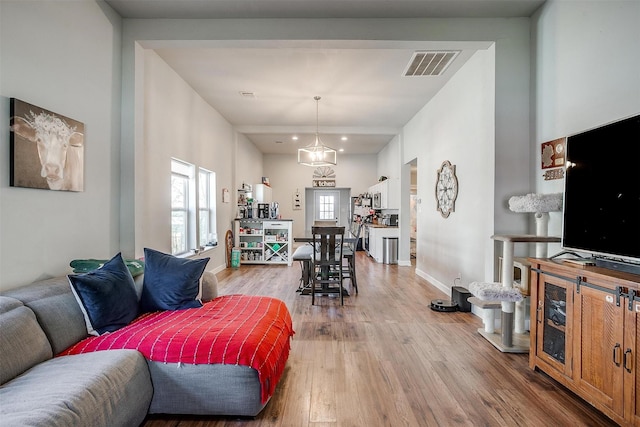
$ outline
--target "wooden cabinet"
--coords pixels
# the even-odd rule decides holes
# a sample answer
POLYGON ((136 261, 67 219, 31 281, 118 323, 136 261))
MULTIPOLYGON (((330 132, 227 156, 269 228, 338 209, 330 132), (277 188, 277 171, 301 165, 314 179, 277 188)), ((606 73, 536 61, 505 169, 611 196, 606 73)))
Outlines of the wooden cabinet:
POLYGON ((640 330, 638 315, 640 311, 640 276, 594 267, 581 267, 559 262, 533 259, 531 276, 532 292, 532 306, 531 317, 536 323, 531 329, 530 367, 542 370, 582 397, 615 421, 623 425, 640 426, 640 397, 636 391, 640 381, 638 374, 638 345, 640 330))
POLYGON ((283 264, 292 265, 292 220, 265 220, 254 218, 252 219, 236 219, 234 225, 235 247, 240 249, 241 254, 240 264, 283 264))

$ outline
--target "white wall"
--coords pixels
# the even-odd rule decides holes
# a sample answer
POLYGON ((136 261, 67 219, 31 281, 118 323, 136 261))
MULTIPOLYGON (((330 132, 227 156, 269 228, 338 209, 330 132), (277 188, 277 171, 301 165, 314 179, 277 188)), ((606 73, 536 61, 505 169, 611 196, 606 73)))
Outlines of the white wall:
POLYGON ((10 289, 33 281, 71 272, 69 261, 78 258, 111 258, 119 249, 119 180, 121 19, 106 5, 93 2, 61 1, 4 1, 0 1, 0 50, 3 56, 0 65, 0 171, 0 290, 10 289), (85 191, 80 193, 64 192, 9 187, 9 135, 8 122, 10 97, 14 97, 83 122, 85 126, 85 191))
MULTIPOLYGON (((263 155, 251 141, 245 135, 236 132, 236 157, 235 186, 234 190, 240 189, 243 183, 254 185, 262 182, 263 170, 263 155)), ((237 196, 237 192, 232 190, 232 199, 237 196)), ((232 201, 235 205, 236 200, 232 201)))
MULTIPOLYGON (((529 224, 504 206, 509 196, 533 189, 542 192, 555 191, 559 184, 540 181, 538 144, 640 112, 639 99, 640 42, 637 27, 640 3, 636 1, 549 1, 533 21, 535 97, 531 102, 533 123, 529 126, 529 19, 482 19, 288 20, 286 26, 279 20, 198 20, 194 21, 120 20, 105 3, 66 1, 0 1, 0 89, 2 114, 8 116, 8 97, 16 97, 82 121, 87 130, 85 193, 64 193, 8 187, 8 174, 0 176, 0 285, 3 289, 66 272, 69 260, 82 257, 108 257, 119 249, 133 253, 140 244, 135 242, 135 229, 145 223, 135 197, 143 193, 144 171, 135 169, 143 148, 143 136, 144 70, 144 49, 140 43, 167 40, 293 40, 310 39, 377 40, 479 40, 496 42, 495 104, 483 104, 477 111, 481 115, 494 108, 497 116, 486 120, 495 124, 496 149, 493 170, 495 174, 494 202, 492 223, 502 231, 525 232, 529 224), (122 71, 120 67, 121 25, 122 29, 122 71), (523 140, 529 148, 528 154, 521 151, 523 140)), ((422 144, 402 144, 402 163, 419 157, 419 177, 427 193, 422 200, 431 200, 436 167, 448 152, 434 153, 429 160, 422 152, 422 144)), ((218 187, 234 190, 243 173, 227 149, 215 157, 225 164, 217 165, 218 187)), ((310 173, 294 172, 294 179, 282 178, 287 185, 274 184, 274 199, 290 200, 294 185, 302 187, 310 173)), ((8 122, 0 120, 0 163, 8 165, 8 122)), ((443 267, 438 267, 436 279, 448 285, 452 273, 456 272, 451 260, 443 267)), ((476 267, 465 267, 469 257, 458 255, 464 275, 477 276, 476 267)), ((273 180, 283 169, 273 169, 265 159, 265 174, 273 180)), ((230 225, 231 214, 218 224, 220 234, 230 225)), ((473 254, 493 252, 477 246, 473 254)), ((233 141, 241 148, 243 142, 230 132, 233 141)), ((459 170, 459 174, 469 174, 469 164, 459 170)), ((465 175, 461 190, 471 179, 465 175)), ((451 251, 446 240, 442 250, 451 251)), ((553 217, 551 228, 559 228, 553 217)), ((437 215, 434 205, 428 209, 437 215)))
MULTIPOLYGON (((540 144, 545 142, 577 133, 634 115, 640 114, 640 31, 638 25, 640 21, 640 2, 634 1, 598 1, 548 2, 536 16, 533 37, 536 61, 534 65, 535 85, 535 119, 532 142, 532 148, 535 158, 532 167, 536 192, 543 193, 563 192, 564 180, 543 181, 540 163, 540 144)), ((561 213, 552 213, 549 225, 549 235, 561 236, 562 223, 561 213)), ((560 250, 560 245, 550 245, 549 255, 556 253, 560 250)))
MULTIPOLYGON (((231 125, 215 110, 208 104, 152 50, 145 50, 144 77, 145 86, 144 131, 144 142, 143 155, 137 159, 137 163, 144 163, 144 179, 142 183, 144 190, 144 203, 137 202, 145 223, 136 230, 136 256, 142 256, 144 246, 168 253, 171 253, 171 216, 168 208, 171 204, 171 171, 170 162, 172 157, 203 167, 216 173, 217 187, 215 191, 217 206, 217 226, 219 246, 202 255, 211 258, 207 269, 219 269, 225 264, 224 235, 236 213, 235 191, 231 192, 232 203, 222 204, 222 188, 233 189, 233 158, 235 133, 231 125)), ((254 152, 242 141, 243 150, 248 154, 254 152)), ((261 170, 261 158, 255 168, 261 170)))
MULTIPOLYGON (((179 44, 186 47, 193 43, 199 45, 224 46, 226 41, 233 41, 234 45, 251 46, 252 41, 273 42, 275 47, 279 40, 305 40, 320 46, 323 40, 345 40, 352 44, 359 41, 369 46, 398 41, 471 41, 489 44, 495 42, 495 102, 478 106, 476 113, 481 116, 488 112, 496 113, 487 117, 488 122, 495 125, 495 146, 499 148, 486 160, 496 175, 492 189, 485 193, 494 206, 482 213, 494 215, 489 221, 501 231, 516 233, 527 232, 527 218, 509 213, 506 203, 509 196, 528 190, 531 186, 529 171, 520 164, 529 165, 530 129, 529 117, 530 63, 529 37, 530 20, 526 18, 497 19, 289 19, 285 21, 276 19, 184 20, 125 20, 123 36, 123 153, 134 152, 139 144, 138 117, 139 99, 135 94, 140 83, 137 75, 137 45, 152 48, 179 44)), ((289 200, 292 193, 300 184, 280 186, 274 180, 276 173, 284 173, 270 168, 265 159, 264 174, 270 177, 274 190, 274 200, 284 197, 289 200), (276 193, 285 190, 283 197, 276 193)), ((135 198, 123 192, 123 213, 121 227, 125 239, 135 219, 135 213, 126 211, 128 206, 135 203, 135 198)), ((473 249, 485 257, 484 276, 493 276, 493 247, 473 249)), ((416 152, 408 152, 402 147, 403 163, 417 157, 416 152)), ((447 281, 451 271, 446 269, 438 279, 447 281)), ((300 222, 302 213, 292 213, 293 220, 300 222)), ((135 166, 124 163, 124 175, 135 166)), ((418 167, 430 167, 427 163, 420 162, 418 167)), ((470 134, 470 140, 474 141, 475 136, 470 134)), ((297 177, 298 173, 293 171, 292 176, 297 177)), ((377 169, 377 161, 372 162, 377 169)))
MULTIPOLYGON (((274 155, 270 154, 264 156, 264 174, 269 177, 273 191, 273 201, 279 201, 281 217, 293 219, 293 236, 304 235, 305 231, 305 210, 293 210, 292 205, 294 191, 299 190, 302 197, 302 206, 305 206, 305 188, 312 187, 313 174, 315 168, 297 164, 297 157, 293 155, 274 155)), ((345 188, 351 188, 351 195, 357 195, 366 191, 369 186, 377 182, 376 167, 376 155, 346 155, 338 153, 337 165, 332 167, 336 175, 336 187, 345 188)))
MULTIPOLYGON (((491 279, 493 275, 492 265, 493 253, 490 237, 494 229, 494 149, 495 144, 494 125, 494 48, 476 53, 433 99, 404 127, 402 137, 406 151, 414 153, 418 162, 417 183, 417 196, 419 200, 417 216, 417 249, 416 272, 446 292, 453 284, 453 280, 460 273, 462 277, 461 286, 475 280, 491 279), (459 185, 459 192, 454 211, 446 220, 436 209, 435 189, 436 173, 444 160, 449 160, 456 168, 459 185)), ((528 163, 524 162, 521 167, 526 168, 528 163)))

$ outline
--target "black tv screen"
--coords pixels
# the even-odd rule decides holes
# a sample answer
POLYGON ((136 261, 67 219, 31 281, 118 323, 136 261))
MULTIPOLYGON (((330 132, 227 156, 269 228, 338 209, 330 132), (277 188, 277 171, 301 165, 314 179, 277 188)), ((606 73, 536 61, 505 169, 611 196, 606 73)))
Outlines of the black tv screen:
POLYGON ((640 262, 640 115, 568 137, 566 143, 566 172, 564 197, 562 246, 566 249, 587 252, 596 255, 640 262))

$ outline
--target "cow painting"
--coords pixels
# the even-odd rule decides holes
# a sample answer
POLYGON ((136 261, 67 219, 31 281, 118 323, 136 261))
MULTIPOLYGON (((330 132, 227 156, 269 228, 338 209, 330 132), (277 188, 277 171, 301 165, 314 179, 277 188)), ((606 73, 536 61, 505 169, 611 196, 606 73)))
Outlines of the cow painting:
POLYGON ((83 191, 84 135, 84 125, 78 122, 12 98, 11 139, 11 147, 12 155, 11 186, 26 187, 68 191, 83 191))

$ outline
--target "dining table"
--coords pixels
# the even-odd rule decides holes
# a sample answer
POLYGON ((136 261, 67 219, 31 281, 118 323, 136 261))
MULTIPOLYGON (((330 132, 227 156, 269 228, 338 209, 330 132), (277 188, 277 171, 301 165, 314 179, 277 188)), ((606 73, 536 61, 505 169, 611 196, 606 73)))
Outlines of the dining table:
MULTIPOLYGON (((345 228, 345 233, 342 240, 343 244, 347 244, 351 245, 356 250, 358 237, 353 233, 349 229, 345 228)), ((306 267, 304 262, 302 265, 302 270, 303 282, 307 284, 312 283, 311 276, 312 273, 313 255, 311 261, 306 267)), ((293 237, 293 241, 297 243, 305 243, 313 246, 313 235, 311 230, 307 230, 303 236, 293 237)), ((310 294, 311 290, 307 287, 301 290, 301 294, 306 295, 310 294)), ((353 268, 355 271, 355 262, 356 258, 354 252, 354 256, 352 258, 353 268)), ((343 292, 344 296, 348 296, 349 294, 347 290, 343 287, 343 292)))

